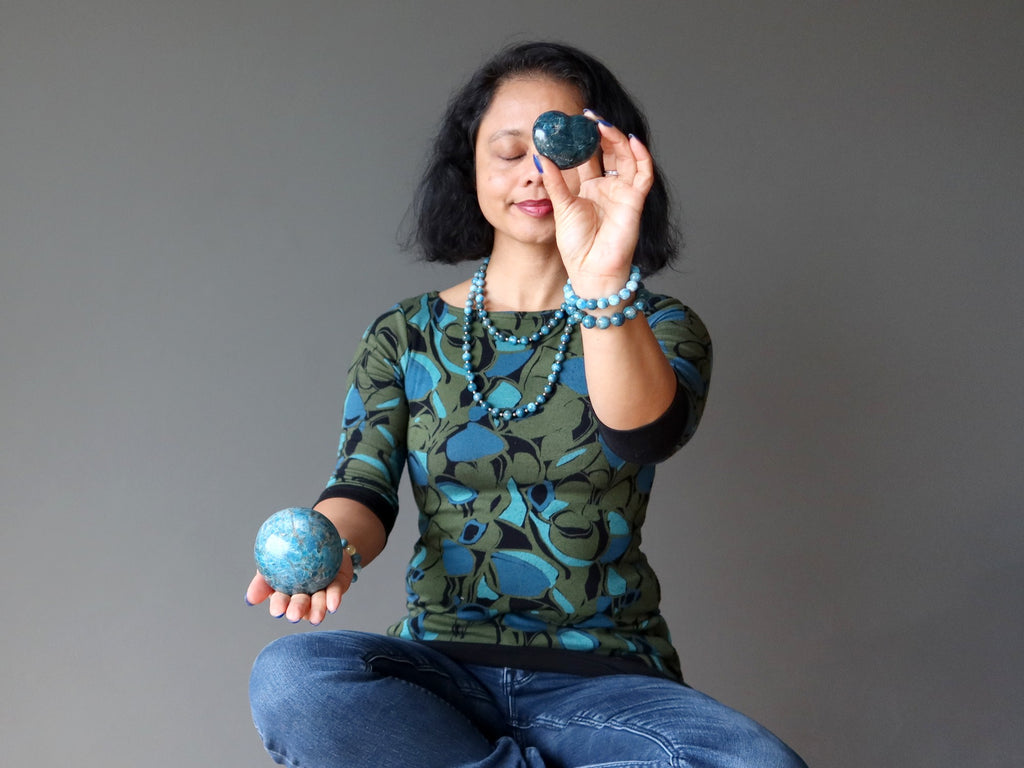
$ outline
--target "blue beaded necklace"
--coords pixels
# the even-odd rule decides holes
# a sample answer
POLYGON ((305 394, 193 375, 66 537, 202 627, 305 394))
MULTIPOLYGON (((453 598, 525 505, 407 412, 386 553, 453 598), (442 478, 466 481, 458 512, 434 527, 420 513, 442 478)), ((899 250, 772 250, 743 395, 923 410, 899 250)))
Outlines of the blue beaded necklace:
POLYGON ((538 330, 528 336, 518 336, 512 333, 506 333, 495 328, 484 306, 484 293, 486 270, 490 257, 484 258, 472 279, 464 310, 462 357, 468 391, 476 405, 484 408, 495 423, 500 424, 520 419, 538 412, 553 392, 560 374, 572 333, 581 320, 581 315, 565 301, 538 330), (555 331, 561 323, 565 321, 553 363, 542 393, 529 403, 512 408, 498 408, 487 401, 481 390, 486 388, 486 379, 483 374, 474 372, 472 364, 472 352, 474 337, 472 332, 474 319, 478 319, 481 325, 496 342, 506 342, 522 345, 538 342, 555 331), (476 381, 478 375, 483 381, 483 386, 478 386, 476 381))

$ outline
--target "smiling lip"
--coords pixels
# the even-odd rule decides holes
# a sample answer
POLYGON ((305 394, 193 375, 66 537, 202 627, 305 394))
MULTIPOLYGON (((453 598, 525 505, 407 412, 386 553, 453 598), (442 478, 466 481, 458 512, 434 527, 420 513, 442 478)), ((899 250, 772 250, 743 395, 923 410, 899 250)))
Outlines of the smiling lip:
POLYGON ((552 202, 548 199, 538 199, 536 200, 527 200, 515 204, 515 207, 527 215, 534 217, 541 218, 550 214, 553 210, 552 202))

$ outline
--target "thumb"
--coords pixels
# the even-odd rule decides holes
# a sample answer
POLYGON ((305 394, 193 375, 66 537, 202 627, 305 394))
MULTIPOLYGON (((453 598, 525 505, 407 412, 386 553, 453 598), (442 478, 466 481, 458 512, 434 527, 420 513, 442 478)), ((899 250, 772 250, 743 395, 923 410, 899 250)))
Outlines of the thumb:
POLYGON ((565 211, 575 199, 564 179, 561 171, 555 163, 546 157, 534 154, 534 163, 541 175, 541 181, 551 200, 556 217, 565 211))
POLYGON ((344 594, 351 585, 353 578, 351 567, 346 568, 343 564, 332 582, 326 588, 326 604, 327 610, 331 613, 336 612, 340 606, 344 594))

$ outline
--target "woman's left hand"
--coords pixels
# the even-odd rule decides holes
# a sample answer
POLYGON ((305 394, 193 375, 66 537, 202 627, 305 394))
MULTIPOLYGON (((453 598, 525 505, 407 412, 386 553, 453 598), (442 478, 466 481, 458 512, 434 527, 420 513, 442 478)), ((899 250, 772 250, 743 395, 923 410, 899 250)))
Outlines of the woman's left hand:
POLYGON ((601 159, 596 155, 577 169, 580 181, 579 194, 573 194, 562 173, 551 160, 537 156, 543 170, 543 183, 552 201, 556 230, 556 242, 569 277, 578 295, 587 296, 605 295, 622 287, 628 275, 639 235, 640 219, 646 197, 654 181, 653 159, 644 145, 634 137, 627 136, 588 110, 584 115, 596 121, 601 137, 601 159), (602 162, 605 172, 614 171, 614 175, 603 175, 602 162))

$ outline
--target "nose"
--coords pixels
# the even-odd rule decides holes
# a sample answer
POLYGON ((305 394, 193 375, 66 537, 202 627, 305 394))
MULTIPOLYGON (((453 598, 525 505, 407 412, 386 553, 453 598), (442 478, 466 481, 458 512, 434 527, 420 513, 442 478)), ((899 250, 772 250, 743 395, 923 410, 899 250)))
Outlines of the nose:
POLYGON ((526 165, 525 185, 541 183, 541 177, 543 172, 538 153, 532 145, 528 151, 528 159, 526 165))

